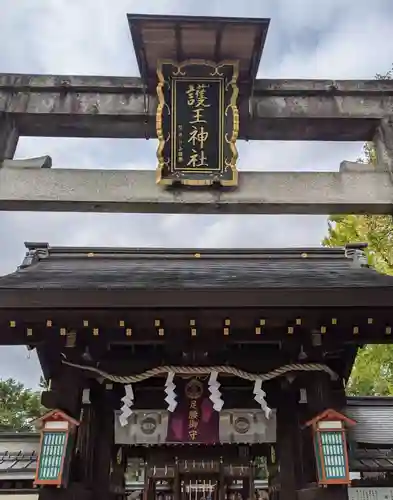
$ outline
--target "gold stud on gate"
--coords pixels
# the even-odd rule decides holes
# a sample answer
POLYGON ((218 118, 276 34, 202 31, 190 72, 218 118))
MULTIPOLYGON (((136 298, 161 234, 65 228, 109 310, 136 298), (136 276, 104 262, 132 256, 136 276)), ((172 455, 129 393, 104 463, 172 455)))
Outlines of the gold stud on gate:
POLYGON ((390 326, 386 326, 385 329, 385 334, 387 335, 391 335, 392 331, 392 328, 390 326))
POLYGON ((76 344, 76 339, 77 335, 75 331, 68 331, 66 337, 65 347, 70 348, 74 348, 76 344))
POLYGON ((291 326, 290 325, 287 329, 287 333, 288 335, 292 335, 294 332, 294 328, 291 326))
POLYGON ((327 330, 326 326, 321 326, 320 328, 320 332, 321 334, 325 334, 327 330))
POLYGON ((88 327, 89 325, 89 321, 87 320, 83 320, 83 327, 88 327))
POLYGON ((332 318, 331 321, 332 326, 333 325, 337 325, 337 318, 332 318))
POLYGON ((231 322, 230 319, 225 319, 224 321, 224 325, 223 332, 224 336, 229 336, 230 332, 230 326, 231 322))
POLYGON ((195 319, 191 319, 189 320, 190 330, 191 336, 193 337, 197 336, 196 321, 195 319))
POLYGON ((255 329, 255 334, 257 335, 261 335, 263 332, 263 328, 266 324, 266 320, 264 318, 260 318, 259 321, 259 327, 258 325, 255 329))
POLYGON ((165 332, 162 324, 160 319, 155 319, 154 322, 154 326, 156 327, 158 335, 160 336, 164 336, 165 332))
POLYGON ((47 320, 46 323, 46 327, 52 327, 53 325, 52 320, 47 320))
POLYGON ((353 334, 355 335, 359 334, 359 328, 358 326, 354 326, 353 329, 353 334))
POLYGON ((10 321, 9 324, 10 328, 15 328, 16 326, 16 322, 14 321, 10 321))
POLYGON ((99 336, 99 330, 98 328, 94 328, 93 331, 93 336, 99 336))

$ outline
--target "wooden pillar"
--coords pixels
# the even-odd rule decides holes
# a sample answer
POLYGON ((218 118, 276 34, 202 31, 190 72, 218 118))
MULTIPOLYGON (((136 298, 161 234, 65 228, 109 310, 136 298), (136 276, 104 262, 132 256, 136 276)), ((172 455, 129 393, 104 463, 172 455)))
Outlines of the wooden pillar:
POLYGON ((8 113, 0 113, 0 162, 6 159, 12 159, 15 153, 17 146, 19 137, 19 133, 17 129, 16 125, 14 121, 8 113))
POLYGON ((175 460, 175 473, 173 485, 173 499, 176 500, 180 500, 181 496, 181 492, 180 475, 178 457, 176 457, 175 460))
POLYGON ((254 482, 255 476, 255 464, 254 460, 251 460, 249 465, 250 469, 249 470, 249 492, 248 497, 250 500, 254 500, 255 498, 255 486, 254 482))
POLYGON ((95 418, 94 447, 90 456, 93 461, 94 474, 94 479, 92 489, 94 497, 103 500, 115 499, 119 492, 119 485, 114 482, 115 477, 119 475, 114 473, 114 466, 116 458, 114 458, 114 411, 112 399, 112 391, 106 389, 104 385, 97 385, 92 395, 92 404, 94 408, 95 418))
MULTIPOLYGON (((80 435, 81 429, 86 429, 89 436, 91 432, 90 425, 90 421, 86 421, 81 412, 82 400, 83 374, 79 370, 72 369, 63 365, 59 365, 51 380, 51 389, 42 393, 42 403, 49 409, 58 409, 62 410, 72 417, 78 420, 82 420, 82 425, 78 429, 78 433, 73 458, 70 465, 70 476, 67 488, 42 487, 39 491, 39 500, 91 500, 92 496, 92 492, 90 486, 86 480, 84 473, 82 458, 78 452, 78 442, 80 442, 80 435)), ((91 461, 91 449, 84 450, 91 461)))
POLYGON ((219 471, 218 492, 218 500, 225 500, 225 483, 224 468, 223 457, 220 457, 219 462, 219 471))
POLYGON ((85 404, 82 409, 80 421, 81 421, 78 431, 78 435, 75 452, 77 465, 75 468, 75 472, 78 481, 85 483, 90 489, 94 479, 93 461, 91 459, 91 452, 94 441, 94 434, 95 430, 94 425, 94 411, 90 404, 85 404))
POLYGON ((111 468, 110 487, 110 491, 115 494, 120 496, 125 494, 125 475, 127 464, 127 459, 125 451, 123 446, 119 445, 113 445, 112 449, 111 468))
MULTIPOLYGON (((302 423, 329 408, 342 410, 342 406, 345 399, 344 387, 337 386, 337 382, 333 382, 328 374, 324 372, 318 372, 303 378, 302 387, 305 387, 307 391, 307 404, 301 405, 302 409, 301 419, 302 423)), ((303 468, 303 482, 298 493, 298 500, 347 500, 347 490, 345 486, 331 486, 324 488, 317 486, 317 474, 315 465, 314 446, 310 429, 302 429, 301 451, 303 468)))
POLYGON ((44 405, 61 409, 81 421, 78 432, 68 487, 64 488, 44 488, 40 490, 39 500, 89 500, 93 499, 108 500, 123 498, 125 491, 125 480, 124 475, 126 458, 121 447, 116 447, 114 441, 114 408, 112 398, 112 391, 106 390, 104 386, 92 380, 88 399, 82 406, 83 374, 77 370, 64 367, 52 380, 51 390, 46 392, 43 398, 44 405))
POLYGON ((144 469, 144 485, 143 496, 143 500, 148 500, 149 496, 149 489, 150 481, 148 471, 148 464, 145 460, 144 469))
POLYGON ((79 371, 62 364, 59 370, 50 382, 50 390, 42 395, 42 402, 46 407, 60 409, 79 421, 82 405, 83 373, 79 371))
POLYGON ((285 378, 282 382, 280 398, 277 407, 277 455, 279 467, 279 473, 278 475, 280 487, 280 500, 295 500, 298 484, 298 471, 300 463, 298 448, 300 428, 298 417, 298 406, 296 396, 296 392, 291 384, 285 378))

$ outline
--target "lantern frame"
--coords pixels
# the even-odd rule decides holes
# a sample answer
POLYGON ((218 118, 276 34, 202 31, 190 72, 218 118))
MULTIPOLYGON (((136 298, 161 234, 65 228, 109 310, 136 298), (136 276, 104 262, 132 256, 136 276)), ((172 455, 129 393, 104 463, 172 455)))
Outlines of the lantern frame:
POLYGON ((345 425, 350 426, 356 425, 356 421, 353 420, 333 409, 328 409, 307 422, 304 427, 311 427, 313 435, 313 445, 315 457, 317 473, 318 484, 323 486, 332 485, 348 485, 351 483, 349 469, 348 451, 347 447, 346 430, 345 425), (338 456, 342 456, 344 463, 339 465, 335 464, 331 465, 326 463, 326 455, 322 447, 327 444, 333 446, 340 446, 342 453, 338 456), (344 468, 344 475, 340 477, 328 477, 327 471, 327 467, 337 467, 344 468), (323 443, 323 435, 327 436, 334 433, 339 435, 341 441, 332 443, 323 443))
MULTIPOLYGON (((71 417, 61 410, 55 409, 47 413, 36 421, 42 424, 40 432, 40 443, 34 483, 35 486, 56 486, 58 487, 65 486, 68 478, 70 451, 73 442, 72 439, 74 436, 77 428, 80 424, 79 421, 71 417), (65 436, 62 445, 62 453, 60 465, 54 466, 58 471, 57 476, 52 479, 46 479, 40 478, 40 471, 42 466, 43 452, 44 446, 47 446, 45 442, 45 436, 50 433, 56 437, 61 435, 65 436)), ((60 446, 59 444, 49 445, 50 446, 60 446)))

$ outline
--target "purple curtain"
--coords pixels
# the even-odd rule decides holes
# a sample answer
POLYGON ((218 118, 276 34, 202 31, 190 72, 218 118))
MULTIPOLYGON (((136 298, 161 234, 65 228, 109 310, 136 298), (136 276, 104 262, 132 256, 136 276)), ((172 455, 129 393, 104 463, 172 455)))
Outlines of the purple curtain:
POLYGON ((176 385, 176 390, 178 405, 173 413, 169 413, 167 439, 167 443, 196 443, 213 444, 219 442, 219 413, 215 411, 209 398, 209 393, 207 380, 191 379, 183 379, 177 376, 174 381, 176 385))

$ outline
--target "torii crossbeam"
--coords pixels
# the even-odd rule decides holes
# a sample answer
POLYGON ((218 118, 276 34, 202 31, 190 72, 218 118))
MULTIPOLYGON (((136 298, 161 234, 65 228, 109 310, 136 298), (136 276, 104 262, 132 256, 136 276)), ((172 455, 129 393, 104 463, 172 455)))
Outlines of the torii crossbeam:
MULTIPOLYGON (((371 170, 360 164, 355 168, 341 169, 340 173, 241 172, 239 190, 202 189, 182 191, 156 186, 153 172, 76 170, 25 168, 12 169, 10 163, 0 170, 0 210, 28 210, 193 213, 328 213, 353 212, 390 213, 393 199, 393 186, 390 173, 393 165, 393 128, 390 120, 393 113, 393 80, 361 81, 305 80, 254 80, 267 31, 269 21, 239 19, 235 22, 255 30, 252 49, 254 54, 257 38, 260 45, 255 57, 250 57, 249 80, 240 87, 239 107, 240 121, 239 140, 258 140, 376 141, 379 168, 371 170)), ((153 51, 143 59, 140 55, 140 31, 151 22, 151 16, 128 16, 142 78, 0 74, 0 160, 13 159, 19 136, 138 138, 155 138, 157 101, 152 82, 152 69, 147 67, 155 57, 153 51)), ((209 18, 208 22, 217 24, 214 58, 220 58, 226 49, 222 27, 235 21, 209 18)), ((157 22, 173 20, 175 32, 182 23, 191 23, 190 18, 159 17, 157 22)), ((177 55, 185 55, 177 36, 177 55)), ((240 58, 243 70, 248 60, 244 54, 240 58)), ((38 167, 35 160, 30 167, 38 167)))

